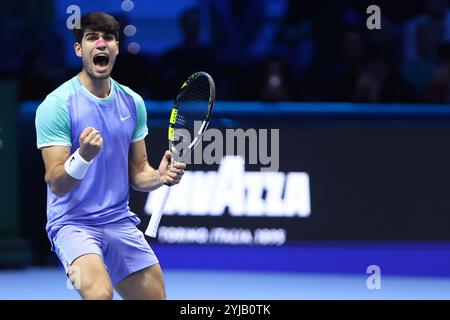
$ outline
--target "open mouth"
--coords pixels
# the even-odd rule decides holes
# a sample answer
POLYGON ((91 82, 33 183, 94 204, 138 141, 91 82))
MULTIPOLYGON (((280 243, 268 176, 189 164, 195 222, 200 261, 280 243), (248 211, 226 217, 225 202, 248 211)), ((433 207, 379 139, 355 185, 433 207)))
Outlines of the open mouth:
POLYGON ((105 53, 99 53, 94 56, 93 61, 94 65, 101 67, 104 67, 108 65, 109 61, 109 56, 105 53))

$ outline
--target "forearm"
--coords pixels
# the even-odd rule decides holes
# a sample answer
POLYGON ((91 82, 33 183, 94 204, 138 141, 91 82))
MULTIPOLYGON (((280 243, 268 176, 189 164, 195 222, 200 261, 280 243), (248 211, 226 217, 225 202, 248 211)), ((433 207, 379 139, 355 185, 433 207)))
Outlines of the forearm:
POLYGON ((158 170, 154 169, 150 165, 146 165, 141 171, 131 174, 130 185, 135 189, 139 191, 145 192, 149 192, 155 190, 163 185, 163 179, 158 170))
POLYGON ((64 164, 59 164, 61 165, 56 166, 46 175, 45 179, 48 185, 50 186, 51 192, 58 196, 62 196, 74 188, 81 181, 72 177, 67 173, 65 169, 64 164))

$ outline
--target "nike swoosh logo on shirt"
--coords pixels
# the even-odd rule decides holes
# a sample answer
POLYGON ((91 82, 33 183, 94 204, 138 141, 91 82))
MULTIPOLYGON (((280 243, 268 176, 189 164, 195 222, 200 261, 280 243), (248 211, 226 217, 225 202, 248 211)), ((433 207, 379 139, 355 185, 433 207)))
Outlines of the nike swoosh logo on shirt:
POLYGON ((129 117, 130 119, 130 116, 124 117, 120 116, 122 117, 120 117, 121 121, 124 121, 128 119, 129 117))

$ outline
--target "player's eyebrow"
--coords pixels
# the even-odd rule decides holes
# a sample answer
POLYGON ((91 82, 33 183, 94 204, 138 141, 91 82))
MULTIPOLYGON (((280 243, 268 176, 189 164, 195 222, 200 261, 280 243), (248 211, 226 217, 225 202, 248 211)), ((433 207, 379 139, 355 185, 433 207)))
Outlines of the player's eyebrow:
POLYGON ((91 35, 100 35, 100 32, 88 32, 83 36, 87 37, 91 35))
POLYGON ((88 37, 92 35, 97 36, 101 37, 102 33, 104 38, 109 37, 113 37, 115 38, 114 34, 110 33, 106 33, 100 32, 90 31, 92 32, 88 32, 84 34, 84 37, 88 37))

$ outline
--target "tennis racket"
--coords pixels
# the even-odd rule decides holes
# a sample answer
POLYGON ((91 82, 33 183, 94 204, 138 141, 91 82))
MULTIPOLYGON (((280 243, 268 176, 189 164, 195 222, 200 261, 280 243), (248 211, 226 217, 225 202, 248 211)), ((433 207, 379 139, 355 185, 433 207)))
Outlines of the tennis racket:
MULTIPOLYGON (((169 148, 172 154, 171 161, 184 162, 184 160, 194 149, 198 144, 207 128, 210 121, 215 100, 215 85, 211 76, 207 73, 202 71, 193 74, 184 82, 179 93, 176 98, 175 103, 172 109, 169 120, 168 136, 169 148)), ((163 185, 164 191, 161 203, 158 210, 152 213, 150 221, 145 233, 148 236, 155 238, 166 203, 170 193, 170 185, 163 185)))

